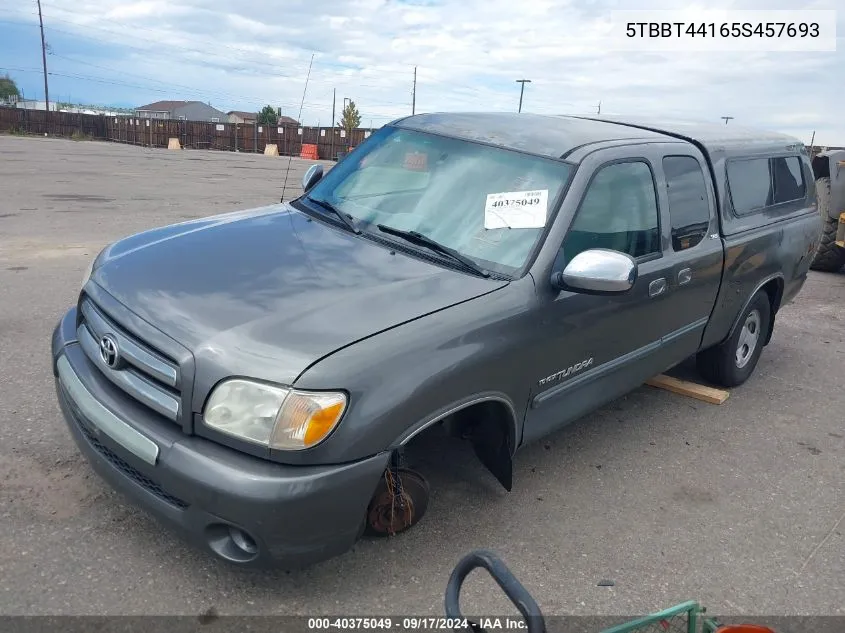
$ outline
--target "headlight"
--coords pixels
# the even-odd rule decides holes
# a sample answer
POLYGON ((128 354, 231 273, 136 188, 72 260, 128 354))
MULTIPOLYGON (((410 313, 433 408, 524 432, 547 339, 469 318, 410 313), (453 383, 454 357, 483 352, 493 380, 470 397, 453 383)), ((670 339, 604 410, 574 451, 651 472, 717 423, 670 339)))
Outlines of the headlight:
POLYGON ((334 429, 345 411, 347 400, 345 394, 338 392, 309 392, 268 385, 241 379, 232 379, 223 382, 214 389, 206 404, 203 416, 205 424, 219 431, 255 443, 282 450, 300 450, 312 447, 320 442, 334 429))
POLYGON ((80 289, 84 287, 88 281, 90 277, 93 270, 93 264, 97 257, 93 257, 90 261, 87 266, 84 273, 80 289))

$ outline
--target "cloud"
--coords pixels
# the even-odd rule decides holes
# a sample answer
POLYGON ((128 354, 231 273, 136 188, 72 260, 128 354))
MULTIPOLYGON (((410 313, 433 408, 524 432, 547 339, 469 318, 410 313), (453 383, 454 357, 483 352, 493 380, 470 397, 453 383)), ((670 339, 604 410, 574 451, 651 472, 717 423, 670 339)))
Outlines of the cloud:
MULTIPOLYGON (((732 123, 775 129, 808 140, 814 129, 820 142, 845 146, 845 123, 839 91, 845 54, 842 37, 836 52, 664 52, 621 50, 606 39, 612 10, 641 8, 620 0, 328 0, 318 3, 302 0, 254 0, 246 5, 235 0, 44 0, 45 26, 56 56, 48 59, 52 69, 78 78, 53 78, 60 87, 72 83, 74 96, 89 93, 108 102, 140 103, 165 98, 201 98, 222 109, 256 109, 267 103, 283 107, 285 114, 297 117, 311 55, 315 55, 302 115, 305 124, 330 124, 334 89, 339 110, 344 98, 354 98, 366 124, 378 125, 411 112, 413 73, 417 66, 416 111, 471 110, 515 110, 519 97, 518 78, 532 79, 525 87, 524 110, 540 113, 594 113, 600 100, 603 113, 678 117, 719 121, 720 116, 734 116, 732 123), (79 77, 95 77, 113 83, 99 83, 79 77)), ((787 0, 721 2, 720 9, 794 9, 794 2, 787 0)), ((15 3, 10 19, 35 24, 30 5, 15 3)), ((0 38, 0 59, 14 59, 13 43, 0 38)), ((686 5, 667 0, 654 0, 649 7, 675 9, 686 5)), ((804 8, 835 9, 835 0, 806 3, 804 8)), ((37 92, 39 77, 26 75, 26 83, 37 92)), ((37 54, 24 60, 29 68, 38 68, 37 54)), ((839 15, 838 33, 843 33, 845 14, 839 15)), ((686 7, 692 12, 709 6, 701 3, 686 7)))

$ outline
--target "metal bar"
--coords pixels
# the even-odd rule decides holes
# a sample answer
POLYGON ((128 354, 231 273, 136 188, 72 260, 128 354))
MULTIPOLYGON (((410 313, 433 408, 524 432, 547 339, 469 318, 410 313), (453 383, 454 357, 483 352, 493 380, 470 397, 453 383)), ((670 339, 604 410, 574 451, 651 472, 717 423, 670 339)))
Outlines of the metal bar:
POLYGON ((700 608, 699 604, 695 601, 689 601, 662 611, 606 629, 601 633, 628 633, 649 624, 680 615, 686 612, 698 612, 700 608))

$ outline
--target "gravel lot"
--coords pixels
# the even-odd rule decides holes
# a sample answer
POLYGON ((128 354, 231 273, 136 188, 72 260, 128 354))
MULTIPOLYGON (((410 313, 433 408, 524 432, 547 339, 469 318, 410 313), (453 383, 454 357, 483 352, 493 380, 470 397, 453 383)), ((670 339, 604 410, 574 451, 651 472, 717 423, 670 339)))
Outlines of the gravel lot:
MULTIPOLYGON (((75 301, 83 268, 99 249, 118 237, 163 224, 278 201, 288 159, 201 151, 171 152, 111 144, 0 136, 0 526, 0 612, 7 614, 202 614, 213 608, 220 614, 442 614, 442 595, 449 572, 460 556, 476 547, 492 548, 503 557, 548 614, 629 614, 651 611, 688 599, 699 599, 712 613, 845 615, 845 274, 812 274, 799 298, 780 312, 773 339, 751 380, 719 407, 644 387, 517 455, 513 493, 504 492, 458 441, 429 452, 421 469, 430 477, 434 493, 428 515, 415 530, 389 541, 363 541, 349 554, 301 572, 254 572, 235 569, 191 548, 107 488, 78 454, 55 403, 49 357, 50 332, 62 312, 75 301), (597 587, 601 579, 613 579, 614 587, 597 587)), ((511 614, 494 585, 482 574, 473 577, 465 608, 511 614)), ((290 183, 297 183, 307 165, 297 159, 291 163, 290 183)))

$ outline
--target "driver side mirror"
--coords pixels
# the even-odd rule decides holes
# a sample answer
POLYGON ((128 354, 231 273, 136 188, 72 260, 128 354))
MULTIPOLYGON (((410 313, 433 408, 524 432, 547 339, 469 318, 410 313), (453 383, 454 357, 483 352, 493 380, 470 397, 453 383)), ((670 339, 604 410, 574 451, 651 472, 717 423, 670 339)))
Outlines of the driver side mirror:
POLYGON ((323 176, 323 166, 319 164, 314 164, 306 171, 302 179, 302 184, 303 192, 306 192, 312 188, 323 176))
POLYGON ((631 289, 637 279, 638 269, 636 262, 630 255, 621 252, 605 249, 589 249, 578 254, 569 263, 562 272, 553 273, 551 283, 557 290, 567 290, 580 293, 601 295, 622 293, 631 289))

